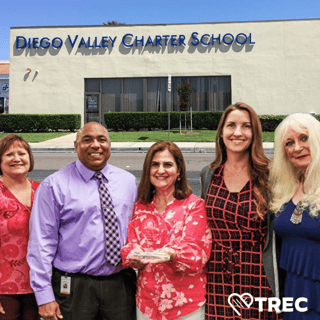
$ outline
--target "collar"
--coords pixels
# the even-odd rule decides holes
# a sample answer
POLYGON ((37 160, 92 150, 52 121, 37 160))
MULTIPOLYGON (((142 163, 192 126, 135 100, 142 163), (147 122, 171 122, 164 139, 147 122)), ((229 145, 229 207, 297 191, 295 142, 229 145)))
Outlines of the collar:
MULTIPOLYGON (((76 166, 80 174, 85 181, 85 182, 89 182, 89 180, 91 180, 96 171, 90 169, 83 165, 81 161, 78 159, 76 162, 76 166)), ((101 170, 99 170, 104 176, 107 181, 109 180, 108 178, 110 174, 112 171, 112 169, 110 165, 106 164, 101 170)))

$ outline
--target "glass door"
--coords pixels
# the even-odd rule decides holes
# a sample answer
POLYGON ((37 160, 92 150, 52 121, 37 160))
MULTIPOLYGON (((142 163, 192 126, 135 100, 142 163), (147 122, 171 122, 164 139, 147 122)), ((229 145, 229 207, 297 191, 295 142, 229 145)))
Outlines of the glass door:
POLYGON ((4 97, 0 97, 0 114, 4 113, 4 97))
POLYGON ((100 114, 100 93, 86 93, 85 98, 85 123, 92 122, 96 122, 101 123, 100 114))

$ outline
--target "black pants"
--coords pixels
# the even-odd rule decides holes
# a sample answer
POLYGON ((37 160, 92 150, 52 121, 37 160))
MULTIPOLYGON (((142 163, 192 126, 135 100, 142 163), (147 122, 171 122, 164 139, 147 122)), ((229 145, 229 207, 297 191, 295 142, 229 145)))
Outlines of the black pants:
POLYGON ((6 294, 0 295, 0 302, 5 310, 5 314, 0 314, 0 320, 38 320, 39 318, 38 311, 38 307, 33 293, 28 294, 6 294))
POLYGON ((52 284, 56 300, 60 307, 61 312, 63 316, 63 320, 136 320, 136 315, 135 292, 136 286, 136 275, 134 270, 130 268, 122 270, 121 272, 108 276, 93 276, 81 274, 72 274, 61 271, 54 268, 52 279, 52 284), (71 290, 70 294, 60 294, 61 276, 67 276, 71 277, 71 290))

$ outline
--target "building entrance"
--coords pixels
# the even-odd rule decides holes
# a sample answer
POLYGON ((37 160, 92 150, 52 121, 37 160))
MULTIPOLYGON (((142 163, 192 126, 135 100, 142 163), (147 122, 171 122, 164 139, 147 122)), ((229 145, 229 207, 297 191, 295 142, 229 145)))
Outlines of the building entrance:
POLYGON ((99 109, 100 103, 100 94, 94 93, 89 93, 85 95, 85 123, 91 122, 95 122, 102 123, 100 117, 101 114, 99 109))
POLYGON ((4 113, 4 97, 0 97, 0 114, 4 113))

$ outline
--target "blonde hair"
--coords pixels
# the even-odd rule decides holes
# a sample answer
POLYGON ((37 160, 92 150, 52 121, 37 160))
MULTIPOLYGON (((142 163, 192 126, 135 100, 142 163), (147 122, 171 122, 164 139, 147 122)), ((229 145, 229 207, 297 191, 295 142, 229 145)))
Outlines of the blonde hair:
MULTIPOLYGON (((274 158, 271 166, 270 175, 270 182, 272 194, 270 209, 275 213, 279 211, 282 205, 290 200, 296 191, 300 182, 303 182, 303 189, 305 193, 302 198, 310 204, 309 210, 311 216, 317 216, 320 209, 320 123, 312 115, 300 113, 296 113, 288 116, 280 123, 275 132, 274 158), (301 132, 303 128, 307 130, 308 140, 312 161, 305 173, 298 168, 293 166, 286 153, 284 147, 284 139, 286 132, 290 127, 297 132, 301 132)), ((307 207, 308 203, 303 206, 307 207)))

